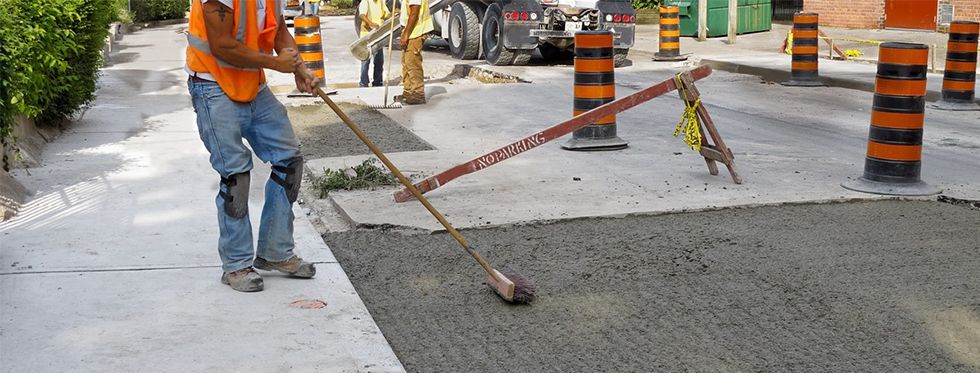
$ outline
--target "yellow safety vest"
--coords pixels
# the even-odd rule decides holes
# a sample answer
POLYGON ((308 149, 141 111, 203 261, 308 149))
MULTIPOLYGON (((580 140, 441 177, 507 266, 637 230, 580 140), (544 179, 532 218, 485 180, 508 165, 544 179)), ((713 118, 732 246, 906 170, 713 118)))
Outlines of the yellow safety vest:
MULTIPOLYGON (((367 16, 370 21, 376 25, 380 26, 386 17, 388 17, 390 13, 384 0, 361 0, 367 2, 367 16)), ((362 22, 362 25, 360 33, 361 37, 371 32, 371 30, 367 28, 367 23, 362 22)))
MULTIPOLYGON (((409 38, 414 39, 422 36, 434 30, 434 27, 427 0, 421 0, 419 19, 414 29, 411 33, 409 38)), ((401 0, 403 1, 402 5, 403 9, 400 16, 401 24, 404 25, 408 24, 409 8, 406 0, 401 0)))

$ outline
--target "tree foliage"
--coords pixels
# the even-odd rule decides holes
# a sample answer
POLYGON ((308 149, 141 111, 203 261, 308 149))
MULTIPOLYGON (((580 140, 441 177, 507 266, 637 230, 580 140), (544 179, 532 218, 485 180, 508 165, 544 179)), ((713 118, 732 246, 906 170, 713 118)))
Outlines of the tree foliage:
POLYGON ((59 119, 70 115, 94 98, 99 68, 102 62, 101 51, 104 45, 109 23, 117 19, 118 15, 113 2, 102 0, 0 0, 0 6, 4 11, 0 13, 0 140, 5 144, 12 142, 13 120, 17 114, 46 121, 59 119))
POLYGON ((189 0, 130 0, 131 11, 134 21, 139 22, 184 18, 189 8, 189 0))

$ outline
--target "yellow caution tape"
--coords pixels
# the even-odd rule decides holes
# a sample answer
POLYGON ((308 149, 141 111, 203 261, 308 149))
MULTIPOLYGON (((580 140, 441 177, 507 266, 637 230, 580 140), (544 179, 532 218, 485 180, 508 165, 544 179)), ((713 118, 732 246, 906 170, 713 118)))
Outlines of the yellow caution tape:
POLYGON ((673 136, 676 137, 683 131, 685 135, 684 142, 691 147, 693 151, 700 152, 703 138, 700 123, 696 111, 701 102, 700 96, 693 105, 689 102, 685 87, 681 79, 681 74, 677 74, 676 78, 678 87, 680 88, 686 107, 674 132, 673 136))
POLYGON ((787 39, 785 53, 789 55, 793 55, 792 54, 793 36, 792 29, 790 29, 787 34, 787 39))

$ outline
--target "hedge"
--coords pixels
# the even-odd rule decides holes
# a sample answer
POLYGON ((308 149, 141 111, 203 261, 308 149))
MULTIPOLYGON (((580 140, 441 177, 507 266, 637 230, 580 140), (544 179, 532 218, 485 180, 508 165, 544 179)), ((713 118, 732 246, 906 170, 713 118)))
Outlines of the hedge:
POLYGON ((42 122, 65 118, 93 99, 104 45, 109 23, 116 19, 117 12, 113 2, 104 0, 0 0, 0 62, 0 142, 7 144, 12 142, 13 118, 18 115, 38 119, 42 122))
POLYGON ((189 0, 131 0, 130 5, 130 11, 135 22, 138 22, 184 18, 189 8, 189 0))
MULTIPOLYGON (((661 5, 661 0, 632 0, 632 4, 635 9, 659 9, 660 3, 661 5)), ((673 4, 677 2, 668 2, 673 4)))

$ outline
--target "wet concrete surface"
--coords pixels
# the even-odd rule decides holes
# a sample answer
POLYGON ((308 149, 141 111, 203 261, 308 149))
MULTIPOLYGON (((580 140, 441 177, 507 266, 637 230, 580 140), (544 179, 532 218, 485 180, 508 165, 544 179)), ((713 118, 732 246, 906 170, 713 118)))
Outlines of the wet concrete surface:
MULTIPOLYGON (((327 105, 302 105, 287 107, 288 114, 301 145, 303 156, 309 159, 364 154, 370 154, 370 151, 327 105)), ((339 103, 338 106, 364 131, 367 136, 385 152, 419 151, 434 149, 430 145, 391 119, 368 106, 351 103, 339 103)))
POLYGON ((566 220, 555 223, 464 230, 464 234, 494 265, 507 265, 531 279, 538 289, 538 300, 530 306, 508 306, 486 287, 481 269, 445 234, 424 234, 382 229, 328 233, 324 236, 408 371, 877 371, 976 371, 980 366, 980 218, 978 209, 930 201, 892 201, 764 207, 666 215, 566 220))

